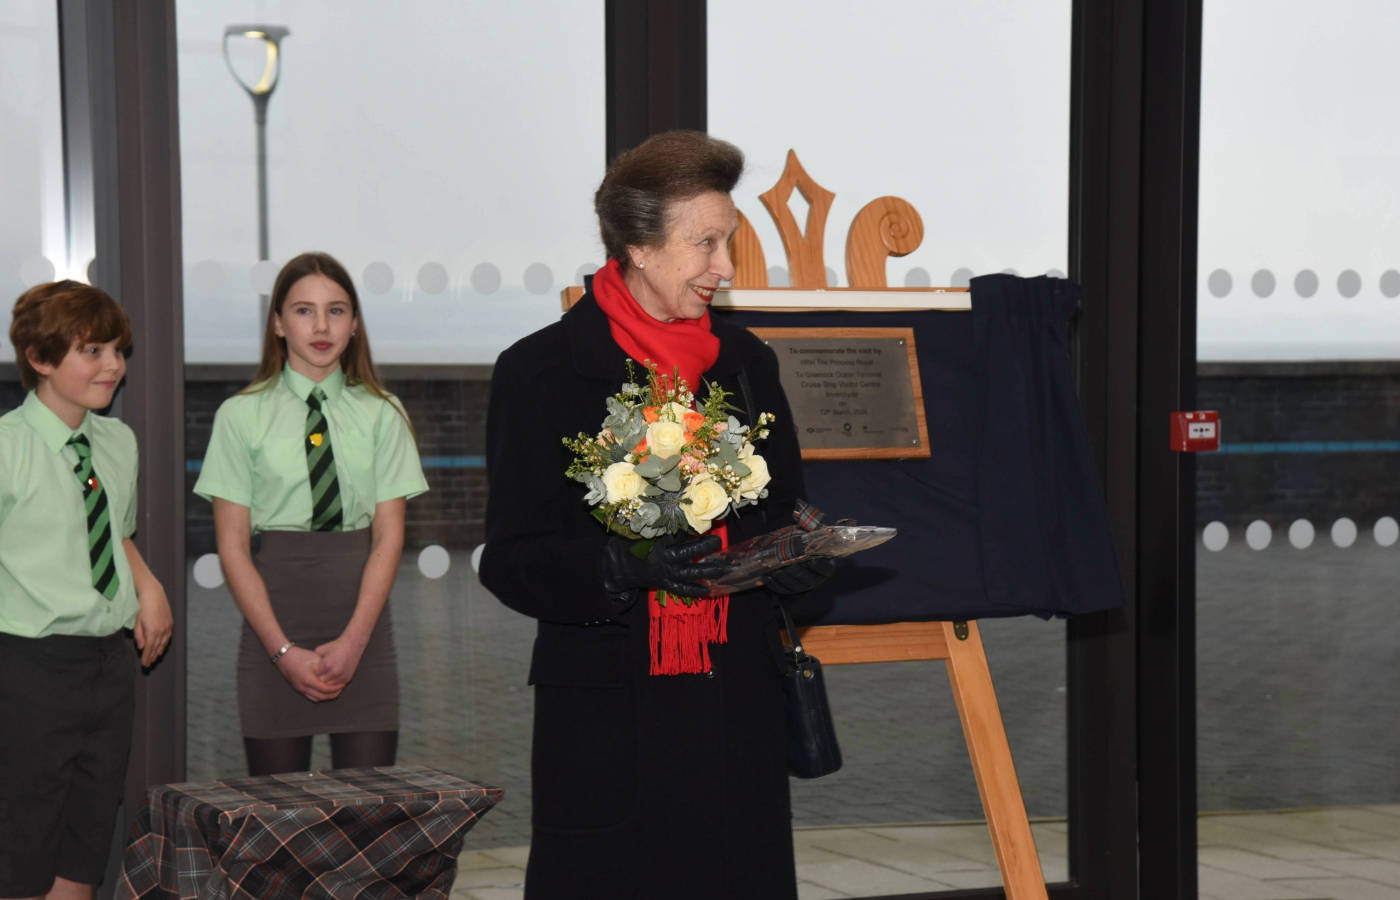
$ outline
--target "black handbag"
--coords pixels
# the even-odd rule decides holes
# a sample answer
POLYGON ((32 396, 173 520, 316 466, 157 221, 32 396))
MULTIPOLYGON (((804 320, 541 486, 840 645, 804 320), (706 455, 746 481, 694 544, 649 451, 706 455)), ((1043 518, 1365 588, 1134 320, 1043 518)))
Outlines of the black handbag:
POLYGON ((841 768, 842 760, 828 703, 820 661, 803 650, 791 618, 780 601, 779 606, 791 644, 784 651, 783 696, 785 721, 788 733, 789 772, 795 777, 810 779, 832 774, 841 768))

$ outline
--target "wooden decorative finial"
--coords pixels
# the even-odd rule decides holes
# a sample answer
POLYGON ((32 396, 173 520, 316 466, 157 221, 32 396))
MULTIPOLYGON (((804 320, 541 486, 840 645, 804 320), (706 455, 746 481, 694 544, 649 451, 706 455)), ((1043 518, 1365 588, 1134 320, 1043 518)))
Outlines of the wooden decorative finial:
POLYGON ((827 287, 823 245, 825 224, 835 194, 822 187, 806 173, 793 150, 789 150, 784 170, 778 182, 759 197, 775 222, 784 246, 789 268, 791 287, 811 289, 827 287), (805 229, 799 228, 788 202, 795 187, 809 204, 805 229))
POLYGON ((889 256, 901 257, 911 253, 920 246, 923 236, 923 225, 917 210, 908 202, 898 197, 884 196, 870 202, 856 215, 849 230, 846 251, 847 276, 850 287, 869 288, 887 288, 886 261, 889 256))
POLYGON ((731 260, 735 268, 735 275, 730 286, 737 288, 765 288, 769 285, 765 256, 759 239, 751 224, 741 211, 739 213, 739 225, 730 245, 731 260))

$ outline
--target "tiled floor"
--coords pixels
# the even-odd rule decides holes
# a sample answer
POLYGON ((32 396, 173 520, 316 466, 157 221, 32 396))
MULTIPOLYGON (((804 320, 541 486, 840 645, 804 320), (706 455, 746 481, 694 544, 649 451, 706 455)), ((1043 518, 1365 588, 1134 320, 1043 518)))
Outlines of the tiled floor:
MULTIPOLYGON (((1199 819, 1200 900, 1400 900, 1400 804, 1280 812, 1206 815, 1199 819)), ((994 886, 1000 882, 986 827, 980 823, 797 829, 794 834, 801 900, 891 895, 994 886)), ((453 900, 520 900, 528 847, 509 847, 463 853, 453 900)), ((1032 826, 1048 883, 1067 878, 1066 825, 1062 822, 1037 822, 1032 826)))

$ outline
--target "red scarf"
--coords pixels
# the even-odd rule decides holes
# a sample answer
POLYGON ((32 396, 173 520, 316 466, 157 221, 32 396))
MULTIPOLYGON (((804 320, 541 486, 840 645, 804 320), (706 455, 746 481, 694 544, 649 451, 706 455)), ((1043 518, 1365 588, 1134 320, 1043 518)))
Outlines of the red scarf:
MULTIPOLYGON (((653 362, 664 376, 677 371, 693 393, 700 391, 702 375, 717 361, 721 342, 712 334, 709 310, 699 320, 657 320, 640 307, 623 280, 620 262, 612 260, 593 277, 592 292, 600 308, 607 314, 613 339, 633 360, 653 362)), ((654 590, 648 592, 649 621, 650 673, 654 675, 697 674, 711 670, 709 644, 727 642, 728 595, 698 599, 688 606, 673 597, 662 607, 654 590)), ((723 548, 728 546, 726 522, 715 522, 710 532, 720 536, 723 548)))

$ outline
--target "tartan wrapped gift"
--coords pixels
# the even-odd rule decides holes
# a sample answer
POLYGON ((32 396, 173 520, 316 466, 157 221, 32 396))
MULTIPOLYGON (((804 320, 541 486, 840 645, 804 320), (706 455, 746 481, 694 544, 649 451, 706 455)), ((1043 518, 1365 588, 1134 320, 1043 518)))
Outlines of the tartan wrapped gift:
POLYGON ((337 898, 365 900, 411 897, 447 900, 467 830, 503 797, 504 792, 418 765, 367 769, 350 769, 156 786, 140 808, 116 887, 117 900, 214 900, 294 898, 337 898))

